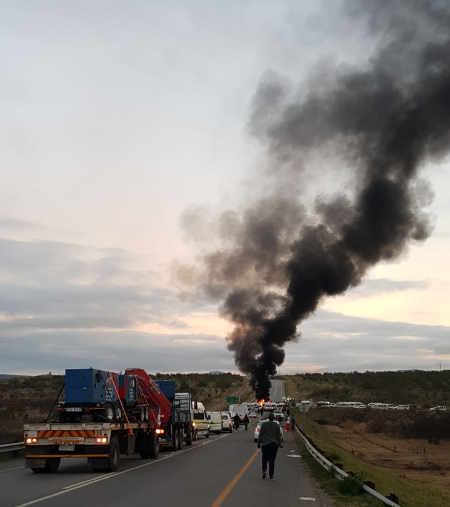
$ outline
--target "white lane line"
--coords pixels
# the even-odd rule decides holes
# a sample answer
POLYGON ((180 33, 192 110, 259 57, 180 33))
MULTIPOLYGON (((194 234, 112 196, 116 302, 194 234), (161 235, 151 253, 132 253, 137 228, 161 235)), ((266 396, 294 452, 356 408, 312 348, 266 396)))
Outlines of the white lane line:
POLYGON ((315 502, 316 499, 312 497, 300 497, 299 500, 304 501, 310 501, 315 502))
POLYGON ((301 455, 293 454, 288 454, 287 457, 300 458, 301 458, 301 455))
POLYGON ((36 504, 45 500, 56 497, 101 481, 110 479, 133 471, 145 467, 156 464, 163 461, 180 455, 186 452, 190 452, 203 446, 209 444, 226 437, 230 436, 232 434, 227 434, 212 440, 208 440, 188 449, 183 449, 175 453, 168 455, 156 460, 139 465, 124 471, 106 474, 96 478, 71 485, 64 488, 62 490, 50 495, 32 500, 28 502, 15 506, 16 507, 25 507, 36 504))
POLYGON ((0 473, 10 471, 25 468, 22 466, 20 467, 10 468, 8 469, 0 470, 0 473))

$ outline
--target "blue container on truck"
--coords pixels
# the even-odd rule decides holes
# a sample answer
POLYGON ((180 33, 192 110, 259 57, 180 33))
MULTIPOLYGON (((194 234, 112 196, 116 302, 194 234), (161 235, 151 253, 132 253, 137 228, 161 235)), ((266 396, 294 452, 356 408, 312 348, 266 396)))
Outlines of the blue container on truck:
MULTIPOLYGON (((118 397, 120 377, 124 377, 124 375, 97 369, 90 368, 88 369, 67 369, 65 372, 65 401, 58 404, 60 422, 80 422, 86 414, 92 415, 96 421, 111 421, 115 420, 120 421, 122 417, 122 407, 118 397)), ((128 387, 127 382, 123 380, 124 386, 128 387)), ((136 382, 132 382, 134 390, 136 382)), ((126 389, 126 393, 130 393, 130 389, 126 389)))
POLYGON ((169 401, 173 402, 173 401, 175 397, 175 381, 173 380, 157 380, 156 383, 161 391, 164 395, 169 401))
POLYGON ((65 372, 65 401, 66 405, 71 404, 92 404, 110 402, 115 403, 118 399, 116 390, 113 384, 113 379, 117 382, 118 374, 95 369, 67 369, 65 372))

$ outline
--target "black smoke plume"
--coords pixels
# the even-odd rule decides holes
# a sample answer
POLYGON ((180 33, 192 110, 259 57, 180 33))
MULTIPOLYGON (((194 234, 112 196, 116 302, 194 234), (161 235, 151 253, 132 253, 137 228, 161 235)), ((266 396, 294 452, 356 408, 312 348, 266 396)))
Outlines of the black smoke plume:
POLYGON ((377 263, 398 258, 412 241, 424 241, 431 232, 430 220, 423 210, 429 203, 431 193, 419 176, 419 170, 426 162, 435 161, 448 154, 450 143, 450 6, 447 2, 378 0, 373 2, 349 2, 347 12, 357 21, 363 20, 379 43, 372 58, 358 68, 324 65, 308 83, 295 87, 286 79, 272 73, 265 76, 255 96, 250 123, 251 131, 267 150, 269 167, 263 171, 265 195, 240 213, 227 212, 219 220, 222 247, 204 256, 203 283, 209 295, 224 298, 220 314, 235 324, 228 345, 240 370, 250 375, 257 399, 269 397, 270 378, 285 359, 284 344, 298 338, 297 326, 313 312, 325 297, 340 295, 361 282, 367 271, 377 263), (321 176, 329 188, 336 184, 328 194, 317 193, 312 207, 301 204, 311 181, 321 176), (346 175, 345 186, 340 186, 342 173, 346 175))

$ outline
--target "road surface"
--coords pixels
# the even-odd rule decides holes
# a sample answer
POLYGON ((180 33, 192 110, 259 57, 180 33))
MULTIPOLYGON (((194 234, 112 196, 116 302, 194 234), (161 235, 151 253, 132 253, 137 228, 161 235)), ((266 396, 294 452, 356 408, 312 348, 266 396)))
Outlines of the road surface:
POLYGON ((138 457, 122 457, 116 473, 95 473, 88 471, 85 459, 62 460, 59 471, 55 474, 34 474, 31 470, 23 468, 23 459, 0 461, 0 507, 62 507, 89 507, 93 506, 122 507, 126 505, 158 505, 166 507, 233 507, 239 505, 270 507, 281 505, 285 507, 330 507, 331 503, 308 476, 291 433, 284 432, 284 446, 278 453, 274 481, 261 480, 261 454, 253 440, 254 422, 246 432, 243 428, 238 431, 199 440, 177 452, 163 451, 158 460, 143 460, 138 457))
POLYGON ((285 397, 284 382, 285 381, 279 380, 271 380, 270 399, 271 402, 281 402, 283 397, 285 397))

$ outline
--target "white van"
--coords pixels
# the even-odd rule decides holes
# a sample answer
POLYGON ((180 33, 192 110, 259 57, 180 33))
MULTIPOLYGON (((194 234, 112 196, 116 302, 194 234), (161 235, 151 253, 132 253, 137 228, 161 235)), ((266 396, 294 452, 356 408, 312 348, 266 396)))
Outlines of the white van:
POLYGON ((222 432, 222 416, 221 412, 217 412, 213 411, 215 412, 209 412, 207 417, 209 422, 209 427, 210 433, 214 433, 219 434, 222 432))
POLYGON ((192 402, 193 410, 193 440, 197 440, 199 436, 204 436, 209 439, 210 429, 210 425, 208 419, 208 415, 204 406, 201 402, 194 401, 192 402))
POLYGON ((245 404, 238 404, 240 405, 235 405, 231 406, 233 407, 232 413, 233 411, 233 416, 237 415, 235 414, 239 415, 241 422, 243 422, 246 414, 248 417, 248 406, 245 404))
POLYGON ((430 411, 433 412, 442 411, 446 411, 447 409, 447 407, 445 406, 438 406, 430 408, 430 411))
POLYGON ((394 408, 393 404, 379 403, 369 403, 368 406, 369 408, 383 410, 387 410, 392 409, 394 408))

